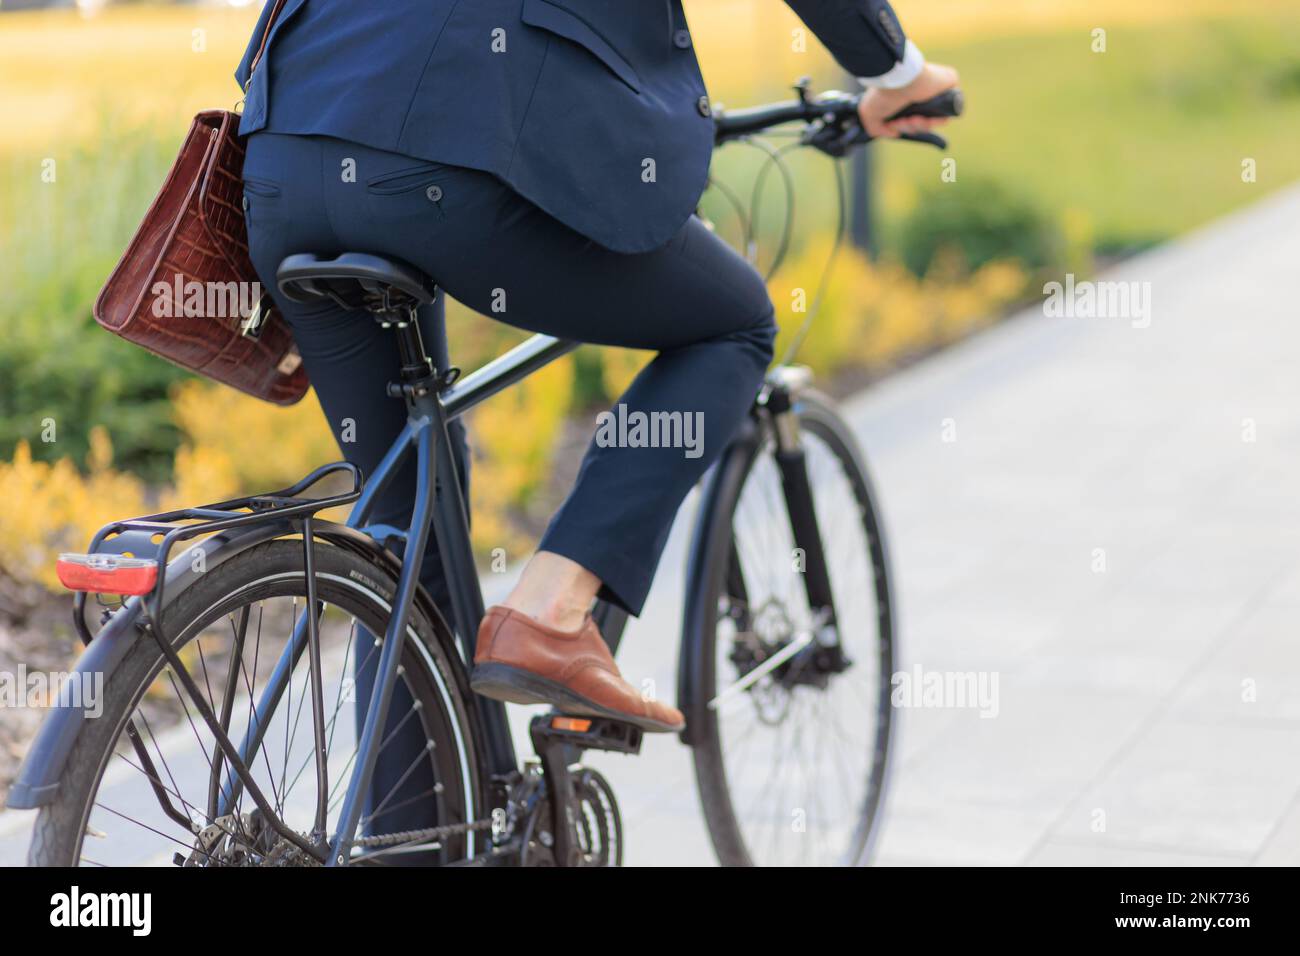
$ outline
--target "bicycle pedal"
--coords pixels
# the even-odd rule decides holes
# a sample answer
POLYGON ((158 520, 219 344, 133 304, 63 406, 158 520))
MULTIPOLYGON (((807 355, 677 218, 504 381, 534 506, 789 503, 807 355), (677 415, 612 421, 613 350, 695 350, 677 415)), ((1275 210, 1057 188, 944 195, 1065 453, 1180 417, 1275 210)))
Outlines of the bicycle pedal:
POLYGON ((581 749, 590 749, 635 754, 640 752, 643 735, 642 729, 628 722, 593 716, 552 713, 534 717, 529 729, 535 740, 544 740, 549 743, 562 743, 581 749))

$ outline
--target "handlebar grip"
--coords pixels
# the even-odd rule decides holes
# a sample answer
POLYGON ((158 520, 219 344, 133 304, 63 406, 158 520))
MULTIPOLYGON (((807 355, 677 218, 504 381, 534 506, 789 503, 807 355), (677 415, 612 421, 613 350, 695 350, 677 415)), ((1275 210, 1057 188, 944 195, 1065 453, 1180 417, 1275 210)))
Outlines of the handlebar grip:
POLYGON ((888 117, 887 122, 902 118, 915 116, 937 118, 959 117, 964 109, 964 99, 961 89, 952 88, 928 100, 911 104, 888 117))

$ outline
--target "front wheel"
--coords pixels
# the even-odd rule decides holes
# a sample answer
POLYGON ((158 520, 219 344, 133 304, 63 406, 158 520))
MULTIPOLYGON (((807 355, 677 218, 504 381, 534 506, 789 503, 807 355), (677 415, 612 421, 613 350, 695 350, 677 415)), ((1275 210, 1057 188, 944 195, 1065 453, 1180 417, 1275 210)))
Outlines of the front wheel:
POLYGON ((804 574, 808 557, 796 544, 774 438, 766 422, 731 448, 718 465, 698 519, 684 646, 688 655, 688 716, 698 789, 715 851, 723 865, 865 865, 880 814, 890 743, 894 621, 885 544, 870 482, 851 432, 824 398, 805 390, 794 404, 835 610, 833 634, 839 653, 822 653, 827 630, 810 609, 804 574))

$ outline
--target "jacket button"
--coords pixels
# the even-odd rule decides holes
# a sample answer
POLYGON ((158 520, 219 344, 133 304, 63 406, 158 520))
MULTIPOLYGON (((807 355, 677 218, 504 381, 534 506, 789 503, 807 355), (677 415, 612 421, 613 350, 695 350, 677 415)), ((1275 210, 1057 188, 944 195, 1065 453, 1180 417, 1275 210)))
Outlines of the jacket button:
POLYGON ((697 109, 701 116, 706 117, 706 118, 711 116, 711 107, 709 99, 706 94, 705 96, 700 96, 697 102, 697 109))
POLYGON ((674 32, 673 41, 675 46, 680 49, 687 49, 691 47, 691 38, 687 29, 680 29, 674 32))
POLYGON ((887 9, 881 9, 878 15, 878 19, 885 33, 894 44, 900 47, 905 43, 900 27, 896 19, 891 15, 891 11, 887 9))
POLYGON ((426 197, 433 202, 438 202, 442 199, 443 192, 440 186, 432 185, 426 189, 426 197))

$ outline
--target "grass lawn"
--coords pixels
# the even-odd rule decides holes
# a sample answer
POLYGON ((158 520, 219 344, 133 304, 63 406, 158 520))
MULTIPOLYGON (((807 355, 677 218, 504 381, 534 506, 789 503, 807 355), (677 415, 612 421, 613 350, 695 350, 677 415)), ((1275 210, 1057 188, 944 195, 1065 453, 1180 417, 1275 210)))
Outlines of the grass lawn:
MULTIPOLYGON (((900 0, 894 5, 928 56, 960 68, 968 106, 966 118, 950 128, 951 156, 958 161, 958 184, 997 181, 1067 219, 1104 248, 1147 244, 1184 232, 1300 177, 1300 0, 1152 0, 1142 3, 1005 0, 900 0), (1093 53, 1093 28, 1106 29, 1106 53, 1093 53), (1255 159, 1257 183, 1242 182, 1244 159, 1255 159)), ((806 55, 791 54, 787 38, 798 22, 775 2, 764 15, 744 15, 762 4, 729 0, 690 6, 705 74, 715 98, 736 107, 788 95, 789 80, 812 73, 819 88, 845 85, 846 79, 812 43, 806 55)), ((886 249, 893 222, 913 211, 926 189, 940 187, 940 154, 923 147, 889 143, 876 150, 886 249)), ((799 191, 803 221, 830 221, 825 189, 799 191)), ((729 175, 742 162, 723 153, 717 166, 729 175)), ((805 163, 818 183, 830 182, 805 163)))
MULTIPOLYGON (((933 46, 929 55, 959 65, 970 106, 967 118, 951 132, 960 175, 1000 180, 1027 191, 1049 208, 1087 215, 1100 242, 1110 245, 1166 238, 1205 222, 1300 177, 1300 4, 1265 15, 1251 14, 1243 3, 1241 15, 1142 24, 1108 30, 1106 53, 1093 53, 1087 29, 984 39, 933 46), (1258 182, 1243 183, 1242 162, 1254 159, 1258 182)), ((886 155, 887 180, 917 186, 938 179, 935 161, 897 148, 886 155)), ((908 197, 908 190, 886 188, 895 213, 908 197)))

